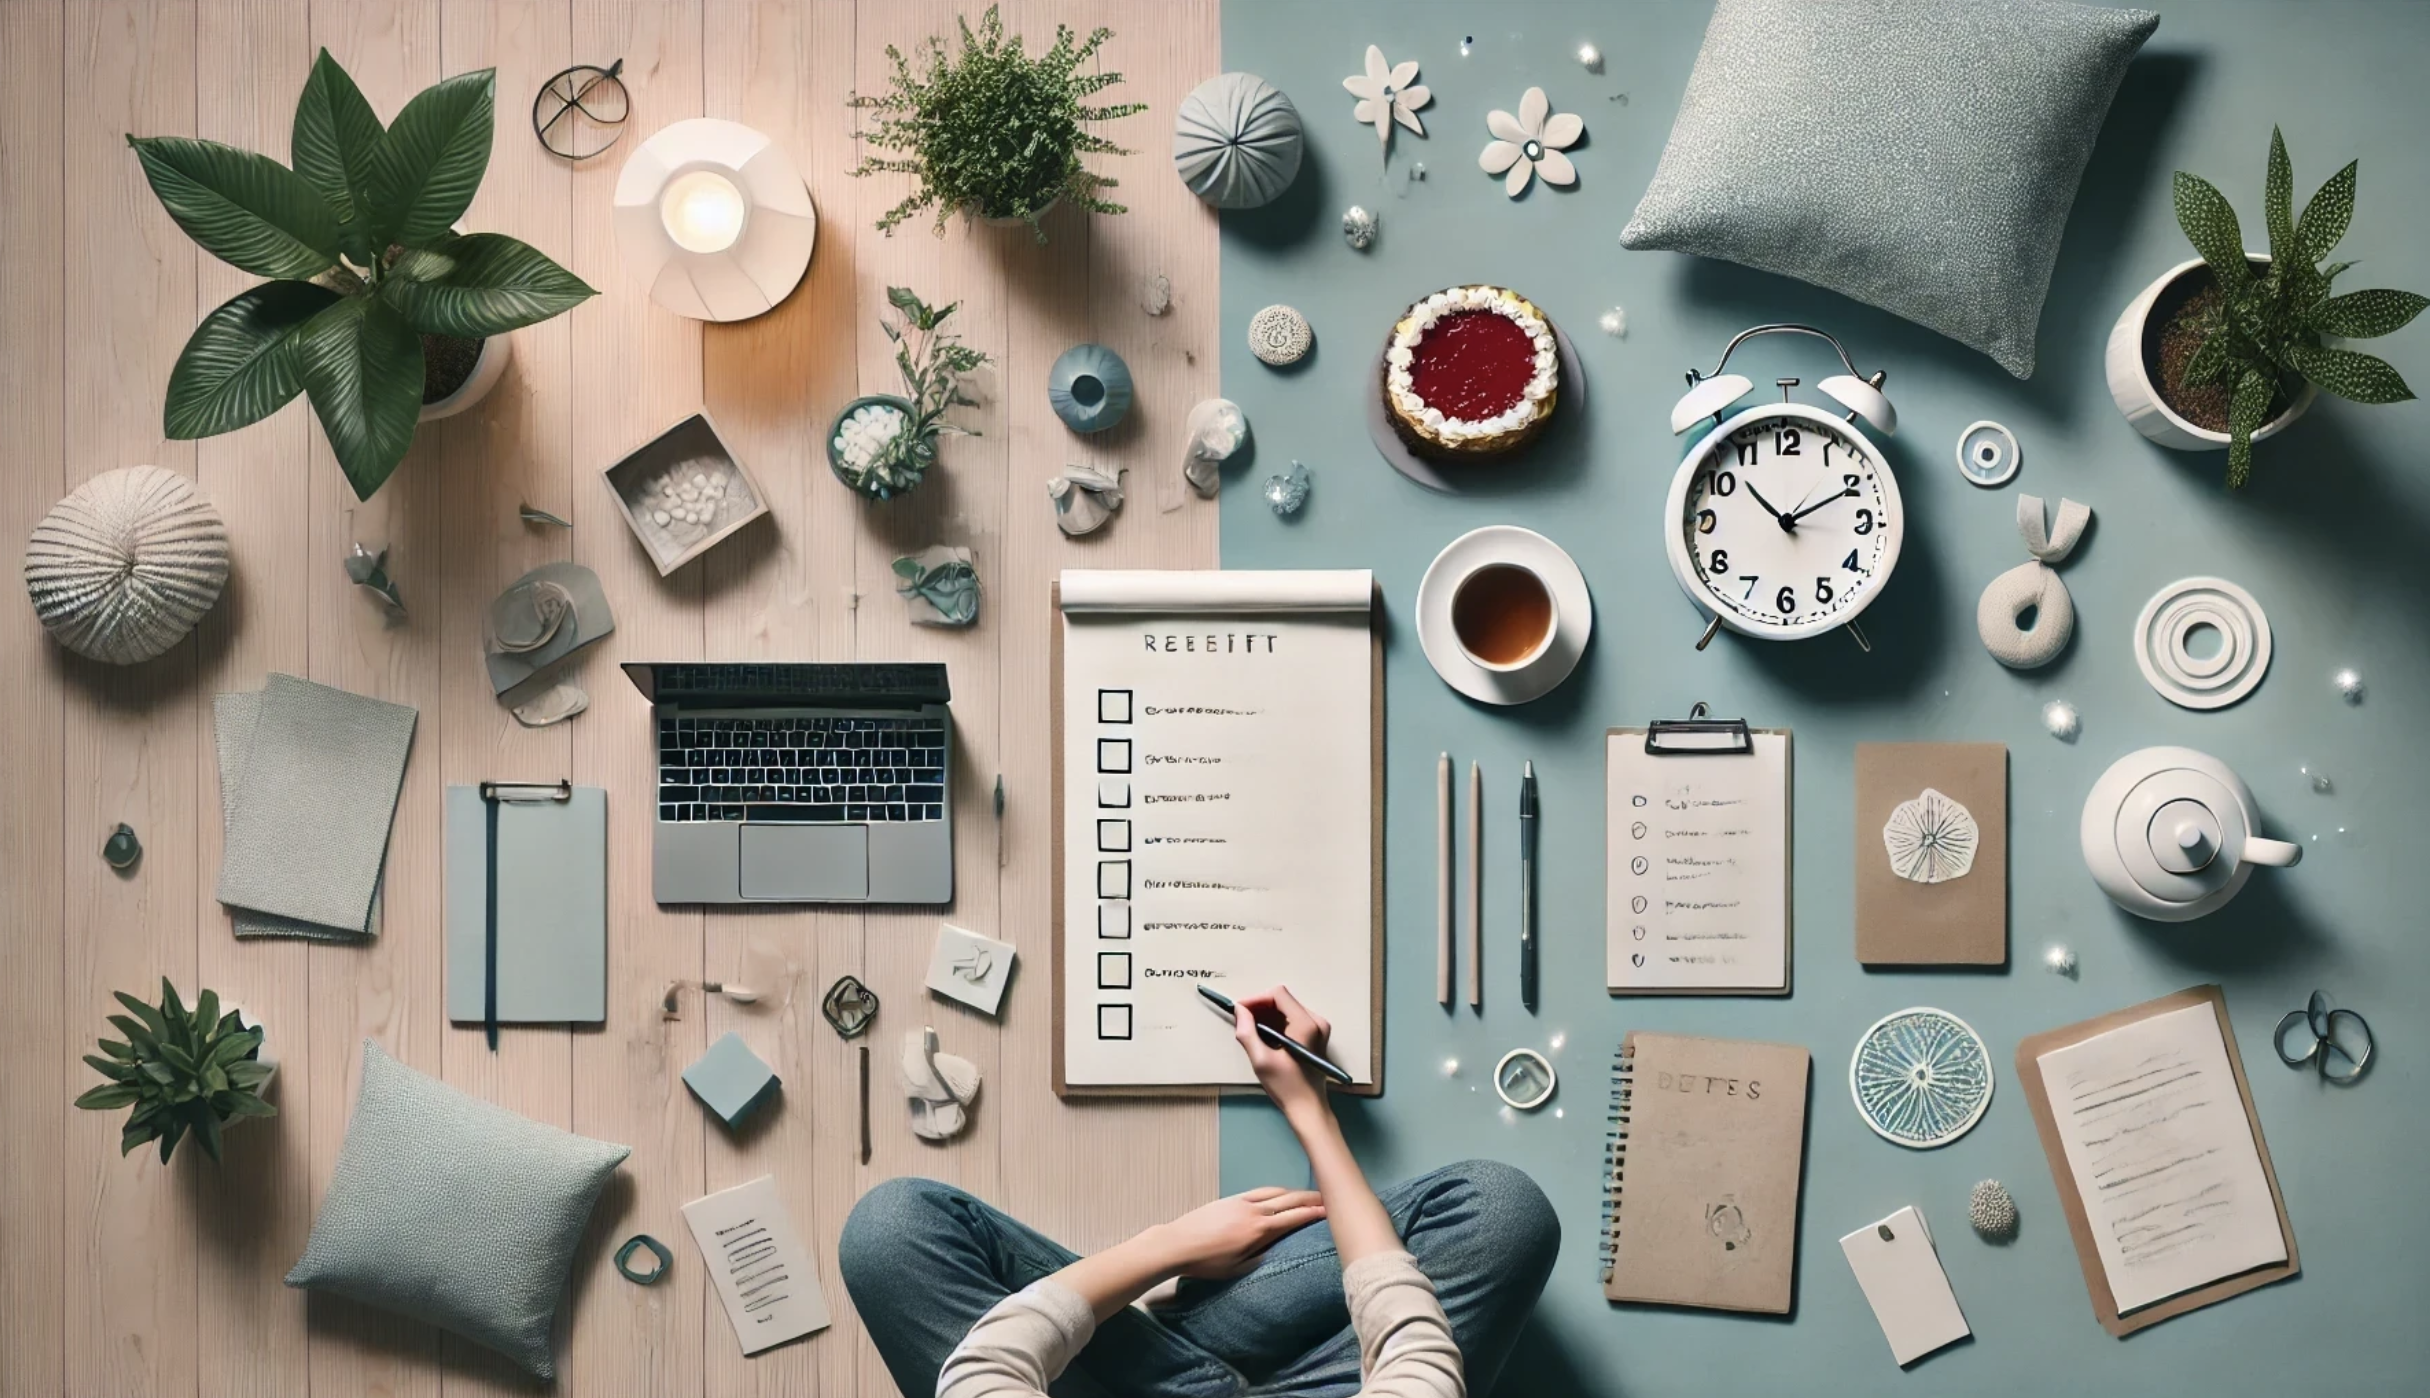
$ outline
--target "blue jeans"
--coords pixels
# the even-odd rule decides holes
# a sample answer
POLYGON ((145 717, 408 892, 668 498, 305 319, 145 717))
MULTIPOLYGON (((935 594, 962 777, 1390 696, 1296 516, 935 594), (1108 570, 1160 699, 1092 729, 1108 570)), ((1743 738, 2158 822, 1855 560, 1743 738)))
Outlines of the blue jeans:
MULTIPOLYGON (((1284 1239, 1247 1275, 1224 1282, 1183 1281, 1178 1298, 1149 1315, 1128 1307, 1103 1325, 1050 1391, 1057 1398, 1233 1398, 1238 1395, 1345 1398, 1361 1386, 1358 1340, 1350 1328, 1339 1262, 1328 1226, 1319 1222, 1284 1239)), ((844 1226, 839 1247, 840 1270, 864 1326, 906 1398, 933 1398, 941 1365, 974 1323, 1002 1298, 1074 1262, 1078 1255, 951 1185, 909 1177, 887 1180, 862 1197, 844 1226)), ((1517 1168, 1481 1159, 1445 1167, 1385 1191, 1379 1196, 1410 1252, 1435 1286, 1462 1353, 1471 1394, 1486 1395, 1542 1290, 1559 1250, 1559 1225, 1542 1191, 1517 1168)))

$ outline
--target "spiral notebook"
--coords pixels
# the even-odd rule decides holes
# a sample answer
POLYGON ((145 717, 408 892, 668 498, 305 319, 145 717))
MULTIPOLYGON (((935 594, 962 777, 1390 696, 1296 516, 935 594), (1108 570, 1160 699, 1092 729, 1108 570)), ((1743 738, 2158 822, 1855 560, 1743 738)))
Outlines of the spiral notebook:
POLYGON ((1800 1046, 1635 1031, 1624 1037, 1614 1066, 1602 1258, 1605 1295, 1612 1300, 1785 1315, 1792 1306, 1810 1054, 1800 1046))

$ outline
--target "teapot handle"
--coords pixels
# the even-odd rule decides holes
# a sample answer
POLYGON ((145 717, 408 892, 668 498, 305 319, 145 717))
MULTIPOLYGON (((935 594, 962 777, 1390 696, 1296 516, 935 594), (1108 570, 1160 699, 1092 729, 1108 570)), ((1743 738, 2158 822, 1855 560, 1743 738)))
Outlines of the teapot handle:
POLYGON ((2293 843, 2255 836, 2246 841, 2241 856, 2244 862, 2279 867, 2290 867, 2300 862, 2303 853, 2302 846, 2293 843))

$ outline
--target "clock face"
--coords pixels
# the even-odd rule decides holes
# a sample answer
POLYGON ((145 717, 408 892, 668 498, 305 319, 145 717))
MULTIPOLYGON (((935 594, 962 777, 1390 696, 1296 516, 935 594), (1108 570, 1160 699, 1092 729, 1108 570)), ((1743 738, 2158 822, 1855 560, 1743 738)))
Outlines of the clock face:
POLYGON ((1895 481, 1877 449, 1840 418, 1796 405, 1770 405, 1740 414, 1711 433, 1691 455, 1671 493, 1676 522, 1671 559, 1695 598, 1735 631, 1784 639, 1806 636, 1844 624, 1863 610, 1889 576, 1897 557, 1904 524, 1895 481))

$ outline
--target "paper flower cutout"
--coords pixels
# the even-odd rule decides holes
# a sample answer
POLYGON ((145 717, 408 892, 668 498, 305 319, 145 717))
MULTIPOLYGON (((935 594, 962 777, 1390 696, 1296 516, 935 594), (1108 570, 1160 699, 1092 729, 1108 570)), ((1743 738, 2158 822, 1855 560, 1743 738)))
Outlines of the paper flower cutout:
POLYGON ((1928 787, 1918 797, 1900 804, 1891 814, 1881 833, 1893 871, 1901 878, 1926 885, 1960 878, 1970 872, 1980 837, 1978 825, 1964 805, 1928 787))
POLYGON ((1574 164, 1561 152, 1574 145, 1583 134, 1583 119, 1575 114, 1551 114, 1547 96, 1541 87, 1531 87, 1523 96, 1518 117, 1499 109, 1488 112, 1487 127, 1497 139, 1484 146, 1479 158, 1480 167, 1490 174, 1505 174, 1505 192, 1515 199, 1527 186, 1532 175, 1540 174, 1547 184, 1569 186, 1577 180, 1574 164))
POLYGON ((1413 84, 1420 66, 1413 60, 1389 67, 1381 49, 1371 44, 1366 51, 1364 74, 1344 78, 1343 87, 1359 99, 1354 108, 1355 120, 1376 126, 1381 151, 1388 156, 1391 129, 1395 121, 1423 137, 1425 131, 1415 112, 1429 104, 1431 97, 1428 87, 1413 84))

